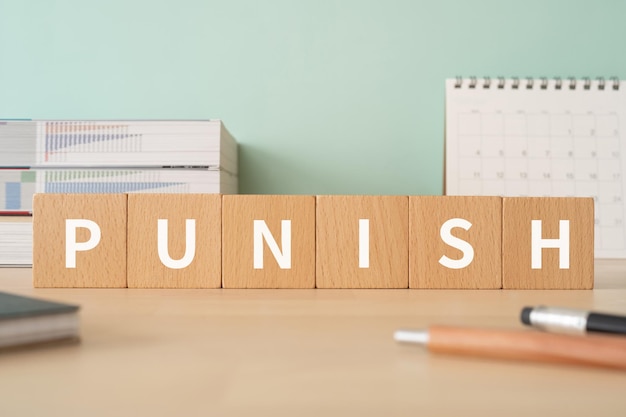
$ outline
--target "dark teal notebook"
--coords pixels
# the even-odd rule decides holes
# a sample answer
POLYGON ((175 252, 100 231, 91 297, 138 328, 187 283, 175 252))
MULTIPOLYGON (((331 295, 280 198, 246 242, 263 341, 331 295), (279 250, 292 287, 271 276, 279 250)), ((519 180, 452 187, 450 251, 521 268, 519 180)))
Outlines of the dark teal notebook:
POLYGON ((79 335, 79 323, 78 314, 79 306, 70 304, 50 301, 0 292, 0 348, 19 345, 45 342, 63 339, 77 339, 79 335))

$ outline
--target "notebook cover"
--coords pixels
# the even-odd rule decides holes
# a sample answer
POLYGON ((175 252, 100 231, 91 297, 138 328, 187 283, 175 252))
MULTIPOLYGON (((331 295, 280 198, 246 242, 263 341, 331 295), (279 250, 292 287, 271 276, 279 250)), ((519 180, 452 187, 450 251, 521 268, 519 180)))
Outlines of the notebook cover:
POLYGON ((80 306, 44 300, 0 292, 0 320, 53 314, 70 313, 78 310, 80 306))

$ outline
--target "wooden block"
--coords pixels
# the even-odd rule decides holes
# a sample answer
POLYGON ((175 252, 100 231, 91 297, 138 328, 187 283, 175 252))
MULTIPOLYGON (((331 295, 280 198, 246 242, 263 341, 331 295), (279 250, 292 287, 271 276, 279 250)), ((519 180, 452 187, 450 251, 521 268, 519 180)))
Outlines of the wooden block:
POLYGON ((502 287, 501 270, 501 247, 502 199, 497 197, 453 196, 410 196, 409 201, 410 237, 409 288, 467 289, 498 289, 502 287))
POLYGON ((310 196, 266 195, 223 195, 222 200, 222 254, 222 282, 224 288, 314 288, 315 282, 315 198, 310 196))
POLYGON ((126 287, 126 246, 127 196, 123 194, 35 194, 33 204, 33 278, 35 287, 80 287, 121 288, 126 287))
POLYGON ((221 196, 217 194, 128 194, 128 288, 221 288, 221 196), (159 227, 161 227, 161 240, 159 241, 159 227))
POLYGON ((317 254, 316 263, 316 287, 321 288, 408 288, 408 196, 317 196, 316 223, 317 254))
POLYGON ((503 198, 503 288, 510 289, 592 289, 594 281, 594 204, 592 198, 503 198), (565 234, 569 229, 569 240, 565 234), (533 222, 535 229, 533 233, 533 222))

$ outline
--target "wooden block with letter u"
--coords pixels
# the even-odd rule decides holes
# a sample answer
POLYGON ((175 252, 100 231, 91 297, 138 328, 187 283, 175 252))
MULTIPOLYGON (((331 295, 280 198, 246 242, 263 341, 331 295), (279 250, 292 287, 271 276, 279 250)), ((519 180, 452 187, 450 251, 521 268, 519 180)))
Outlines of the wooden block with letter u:
POLYGON ((315 196, 280 195, 222 195, 222 282, 224 288, 315 288, 315 196))
POLYGON ((592 289, 594 281, 594 203, 592 198, 544 198, 536 197, 522 198, 503 198, 503 289, 592 289))
POLYGON ((465 289, 502 289, 501 268, 501 249, 502 199, 498 197, 452 196, 410 196, 410 241, 409 284, 410 288, 465 289))
POLYGON ((127 198, 126 194, 35 194, 33 204, 33 279, 35 287, 99 287, 103 288, 126 287, 126 248, 127 198))
POLYGON ((337 196, 317 196, 316 241, 317 250, 316 287, 321 288, 408 288, 408 196, 337 196))
POLYGON ((217 194, 128 194, 128 288, 221 288, 221 196, 217 194))

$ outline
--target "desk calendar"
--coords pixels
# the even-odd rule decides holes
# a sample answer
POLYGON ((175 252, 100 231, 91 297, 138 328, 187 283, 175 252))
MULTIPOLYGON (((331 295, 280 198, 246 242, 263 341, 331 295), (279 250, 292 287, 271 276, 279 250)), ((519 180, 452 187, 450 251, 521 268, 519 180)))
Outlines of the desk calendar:
POLYGON ((476 78, 453 78, 446 81, 446 135, 445 194, 450 195, 552 196, 593 197, 595 202, 595 258, 626 258, 626 214, 624 177, 626 149, 626 95, 624 82, 616 79, 532 79, 476 78))

